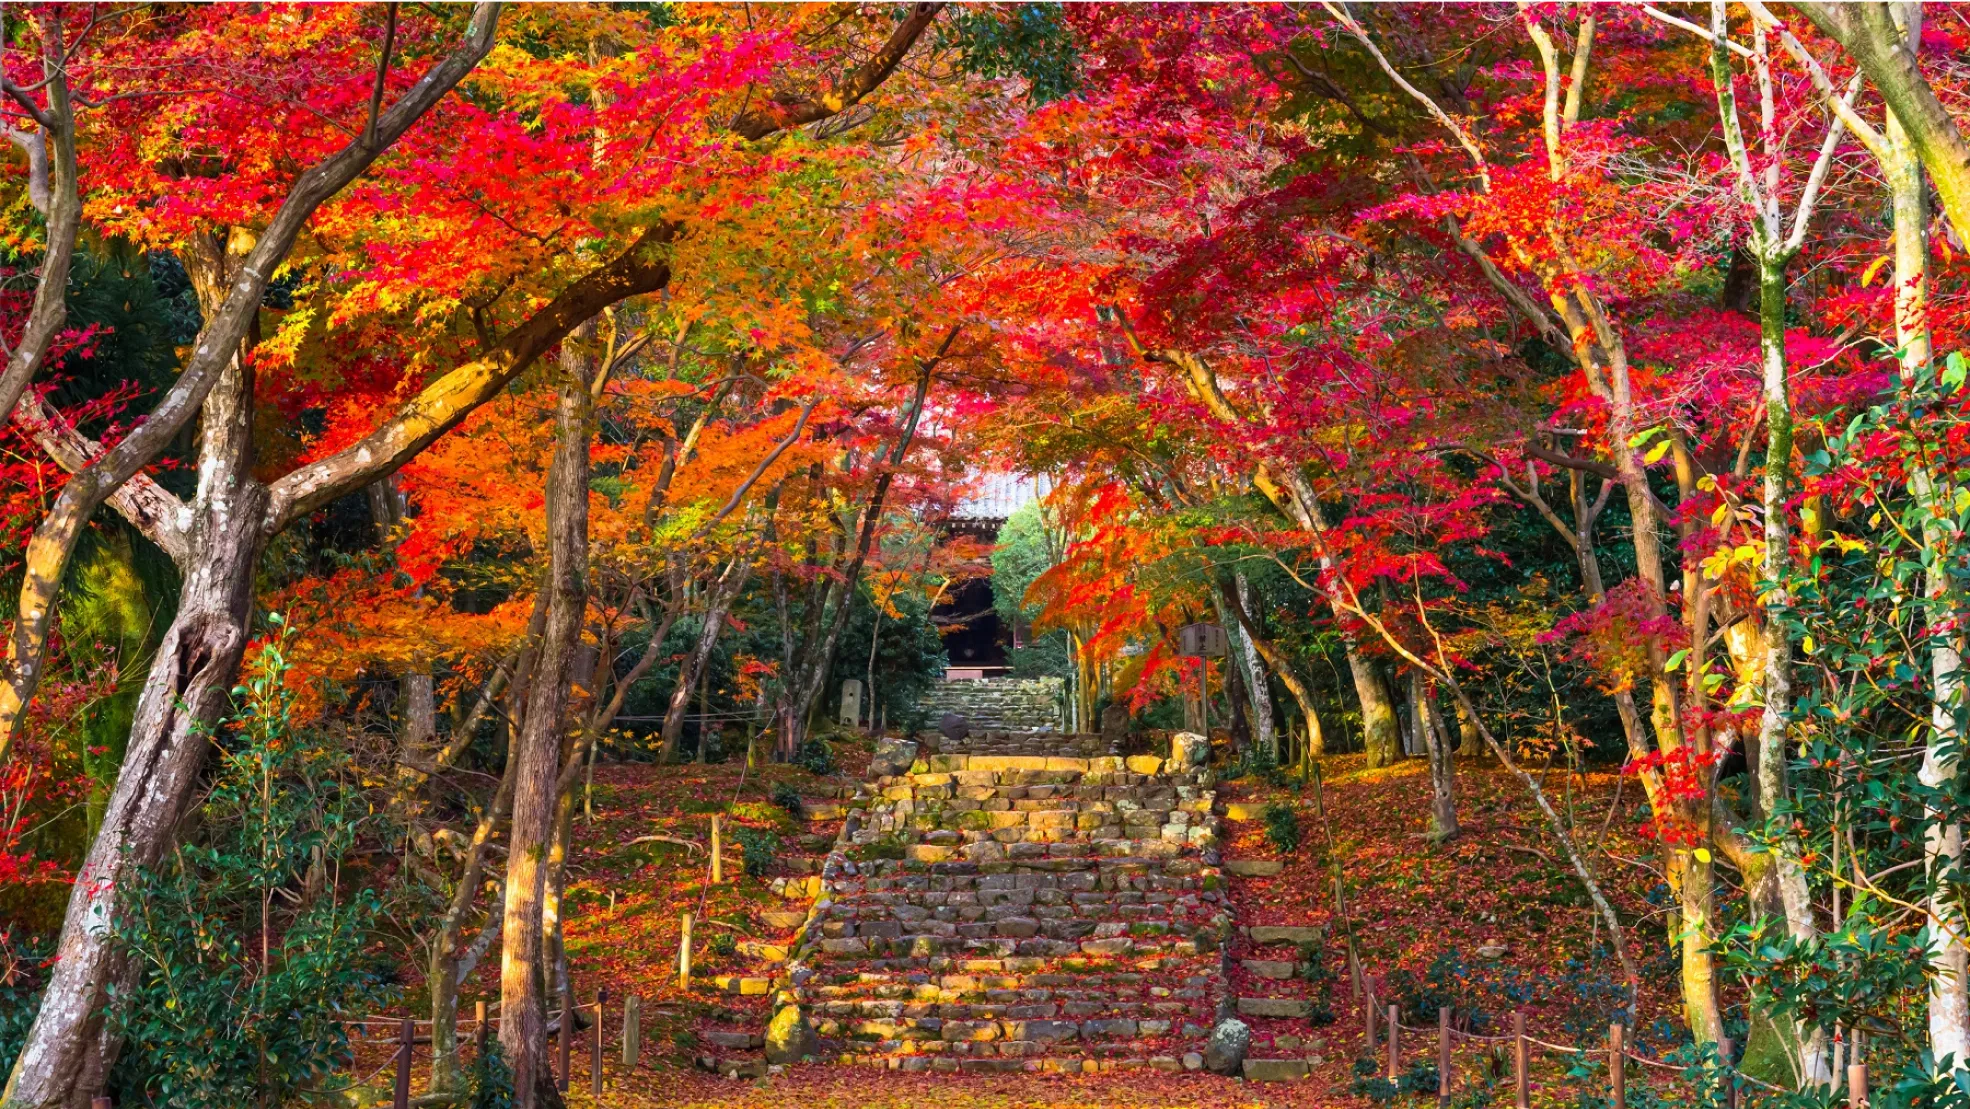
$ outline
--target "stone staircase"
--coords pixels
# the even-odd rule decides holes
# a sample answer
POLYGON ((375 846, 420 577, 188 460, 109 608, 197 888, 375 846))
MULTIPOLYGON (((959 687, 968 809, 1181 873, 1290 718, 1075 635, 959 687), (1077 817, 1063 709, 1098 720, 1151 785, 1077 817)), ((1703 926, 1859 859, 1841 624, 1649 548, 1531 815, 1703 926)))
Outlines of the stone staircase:
POLYGON ((944 681, 932 687, 919 703, 933 728, 946 712, 963 716, 973 733, 992 731, 1035 733, 1054 733, 1060 730, 1064 685, 1059 678, 1022 679, 1010 678, 987 678, 968 680, 944 681))
POLYGON ((1003 754, 945 750, 918 758, 914 745, 888 743, 876 766, 891 771, 866 783, 821 874, 822 888, 773 985, 775 1013, 763 1039, 768 1063, 808 1056, 900 1070, 1088 1072, 1137 1066, 1176 1070, 1203 1066, 1196 1051, 1230 1003, 1225 943, 1232 936, 1218 867, 1214 780, 1195 749, 1179 749, 1180 759, 1059 754, 1062 749, 1089 750, 1095 738, 1044 735, 990 740, 1003 754))

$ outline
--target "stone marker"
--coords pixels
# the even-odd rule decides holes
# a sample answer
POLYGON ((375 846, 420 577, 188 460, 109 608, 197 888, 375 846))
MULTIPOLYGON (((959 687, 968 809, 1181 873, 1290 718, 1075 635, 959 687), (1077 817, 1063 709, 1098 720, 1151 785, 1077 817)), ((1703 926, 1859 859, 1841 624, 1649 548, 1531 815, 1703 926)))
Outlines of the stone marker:
POLYGON ((1126 707, 1119 703, 1110 703, 1102 712, 1099 725, 1102 739, 1112 749, 1118 749, 1127 738, 1130 724, 1130 715, 1126 707))
POLYGON ((961 741, 969 737, 970 730, 965 717, 953 712, 946 712, 940 720, 939 731, 945 740, 953 742, 961 741))
POLYGON ((1251 1040, 1251 1028, 1242 1021, 1228 1018, 1216 1024, 1207 1042, 1204 1054, 1204 1067, 1214 1073, 1229 1076, 1240 1075, 1251 1040))
POLYGON ((861 722, 862 696, 863 692, 862 683, 859 679, 849 678, 842 682, 839 720, 843 727, 854 728, 859 727, 861 722))

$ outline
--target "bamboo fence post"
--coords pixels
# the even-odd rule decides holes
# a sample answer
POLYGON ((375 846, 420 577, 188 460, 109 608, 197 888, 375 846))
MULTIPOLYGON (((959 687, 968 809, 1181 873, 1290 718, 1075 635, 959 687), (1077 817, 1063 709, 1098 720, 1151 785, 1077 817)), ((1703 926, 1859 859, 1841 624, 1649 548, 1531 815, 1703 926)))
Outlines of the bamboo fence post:
POLYGON ((592 1031, 590 1061, 591 1094, 599 1099, 603 1088, 603 1021, 606 1009, 607 993, 605 986, 597 989, 595 1005, 596 1017, 592 1031))
POLYGON ((1515 1081, 1515 1104, 1518 1109, 1529 1109, 1528 1045, 1526 1038, 1526 1019, 1523 1011, 1515 1011, 1513 1015, 1513 1025, 1514 1043, 1513 1058, 1515 1081))
POLYGON ((563 982, 559 1034, 559 1064, 558 1089, 565 1093, 570 1088, 572 1035, 574 1020, 573 993, 571 983, 563 982))
POLYGON ((399 1028, 399 1041, 396 1056, 396 1068, 393 1103, 394 1109, 409 1109, 410 1099, 411 1060, 415 1038, 415 1026, 411 1018, 402 1018, 399 1028))
POLYGON ((688 991, 690 987, 691 968, 692 914, 686 910, 682 915, 678 963, 679 985, 680 991, 688 991))
POLYGON ((1617 1022, 1610 1024, 1608 1036, 1611 1109, 1626 1109, 1625 1090, 1625 1026, 1617 1022))
POLYGON ((1364 1054, 1372 1059, 1377 1050, 1377 1001, 1371 994, 1364 1001, 1364 1054))
POLYGON ((711 817, 710 847, 712 884, 718 885, 723 883, 722 853, 722 816, 714 813, 711 817))
POLYGON ((485 1001, 481 1000, 475 1003, 475 1058, 483 1059, 486 1053, 489 1036, 489 1029, 487 1015, 487 1005, 485 1001))
POLYGON ((1392 1082, 1398 1079, 1400 1060, 1400 1039, 1401 1027, 1399 1021, 1399 1010, 1397 1005, 1391 1003, 1387 1008, 1388 1079, 1392 1082))
POLYGON ((1850 1109, 1863 1109, 1868 1103, 1868 1085, 1866 1064, 1856 1063, 1847 1066, 1847 1076, 1848 1088, 1847 1101, 1850 1109))
POLYGON ((1452 1048, 1451 1039, 1452 1009, 1447 1006, 1439 1006, 1439 1056, 1438 1060, 1439 1078, 1438 1098, 1441 1105, 1447 1106, 1452 1093, 1452 1048))
POLYGON ((640 1047, 640 995, 632 994, 625 999, 622 1047, 622 1061, 625 1068, 634 1069, 639 1065, 640 1047))

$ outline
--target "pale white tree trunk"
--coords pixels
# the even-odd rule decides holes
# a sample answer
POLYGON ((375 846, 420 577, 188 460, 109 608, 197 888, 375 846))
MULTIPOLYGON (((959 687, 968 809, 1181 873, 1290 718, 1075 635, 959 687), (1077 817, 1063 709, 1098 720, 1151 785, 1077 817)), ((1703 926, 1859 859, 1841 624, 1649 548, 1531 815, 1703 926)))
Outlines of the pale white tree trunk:
MULTIPOLYGON (((1227 631, 1234 634, 1239 648, 1238 654, 1247 679, 1255 733, 1260 747, 1273 753, 1276 759, 1278 751, 1274 717, 1266 671, 1251 637, 1233 622, 1227 624, 1227 631)), ((1242 572, 1234 575, 1239 603, 1245 613, 1252 613, 1248 578, 1242 572)))

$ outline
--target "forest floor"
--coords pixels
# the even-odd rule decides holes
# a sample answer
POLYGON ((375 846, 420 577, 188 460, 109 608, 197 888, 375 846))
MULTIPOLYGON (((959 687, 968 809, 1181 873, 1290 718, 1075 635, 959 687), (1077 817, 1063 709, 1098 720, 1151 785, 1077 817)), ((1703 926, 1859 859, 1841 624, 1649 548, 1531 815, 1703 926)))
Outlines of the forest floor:
MULTIPOLYGON (((1080 1076, 910 1074, 825 1064, 790 1066, 763 1078, 727 1078, 693 1066, 714 1031, 765 1027, 771 997, 730 993, 720 978, 763 975, 757 944, 782 942, 787 932, 764 917, 807 906, 774 890, 817 871, 839 827, 839 816, 808 820, 774 804, 792 788, 813 807, 851 792, 868 760, 869 747, 841 744, 837 772, 821 777, 795 767, 619 765, 596 769, 590 825, 571 869, 566 930, 579 1004, 608 989, 602 1099, 590 1099, 587 1035, 575 1041, 571 1105, 679 1109, 798 1106, 808 1109, 892 1109, 936 1103, 956 1109, 1022 1106, 1138 1107, 1369 1106, 1353 1071, 1362 1050, 1362 1005, 1351 992, 1341 936, 1351 931, 1371 988, 1407 1007, 1448 997, 1475 1032, 1497 1034, 1524 1008, 1533 1035, 1559 1043, 1600 1046, 1621 978, 1619 966, 1605 954, 1606 931, 1537 808, 1518 779, 1489 763, 1459 767, 1460 836, 1445 845, 1427 840, 1428 776, 1422 759, 1369 771, 1358 755, 1324 759, 1321 784, 1237 779, 1219 787, 1226 802, 1292 805, 1304 835, 1296 851, 1275 850, 1261 818, 1226 823, 1225 859, 1282 859, 1279 875, 1227 882, 1237 924, 1322 925, 1331 937, 1331 1024, 1304 1031, 1323 1059, 1307 1080, 1273 1084, 1141 1069, 1080 1076), (642 1002, 642 1059, 632 1072, 620 1062, 621 999, 632 993, 642 1002), (703 845, 713 811, 726 812, 726 882, 712 886, 703 845), (677 954, 683 913, 695 918, 692 988, 679 988, 677 954), (737 839, 770 834, 766 874, 745 875, 737 839), (1339 860, 1348 903, 1346 921, 1335 914, 1332 860, 1339 860)), ((1542 780, 1615 902, 1636 961, 1647 962, 1637 1038, 1643 1047, 1667 1045, 1676 1016, 1662 920, 1649 895, 1657 881, 1637 836, 1639 790, 1610 771, 1569 776, 1555 767, 1542 780)), ((1502 1048, 1466 1044, 1456 1054, 1457 1084, 1507 1081, 1502 1048)), ((1409 1037, 1405 1063, 1435 1059, 1434 1017, 1425 1033, 1409 1037)), ((1542 1084, 1563 1082, 1564 1058, 1550 1053, 1533 1070, 1542 1084)), ((497 995, 496 977, 483 968, 464 997, 497 995)), ((1233 973, 1234 994, 1254 993, 1240 968, 1233 973)))

